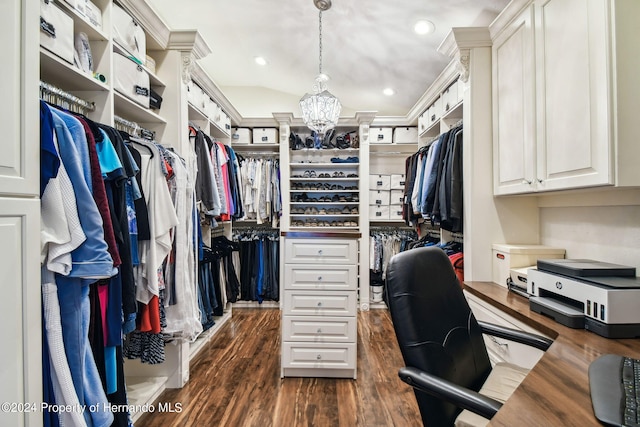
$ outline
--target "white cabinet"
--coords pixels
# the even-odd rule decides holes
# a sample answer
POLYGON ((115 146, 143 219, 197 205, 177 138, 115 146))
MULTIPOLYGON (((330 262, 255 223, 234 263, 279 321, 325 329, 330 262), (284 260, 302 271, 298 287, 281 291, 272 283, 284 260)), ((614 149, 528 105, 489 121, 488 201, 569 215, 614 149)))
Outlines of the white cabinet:
MULTIPOLYGON (((543 351, 527 345, 510 341, 492 336, 484 335, 484 339, 490 359, 493 364, 500 362, 505 362, 510 363, 530 369, 537 363, 544 353, 543 351)), ((488 303, 465 291, 465 296, 473 313, 477 320, 540 335, 544 335, 538 331, 499 310, 488 303)))
POLYGON ((284 267, 282 323, 281 377, 327 377, 356 378, 357 340, 357 323, 358 253, 357 240, 349 238, 304 238, 286 237, 284 241, 284 267))
POLYGON ((640 92, 632 76, 640 72, 640 64, 631 50, 628 32, 640 17, 640 4, 629 0, 610 1, 602 0, 538 0, 529 3, 502 31, 495 35, 493 48, 494 152, 494 194, 498 195, 612 185, 639 185, 640 178, 631 172, 634 166, 628 159, 639 154, 632 132, 634 123, 627 117, 639 108, 637 98, 640 92))

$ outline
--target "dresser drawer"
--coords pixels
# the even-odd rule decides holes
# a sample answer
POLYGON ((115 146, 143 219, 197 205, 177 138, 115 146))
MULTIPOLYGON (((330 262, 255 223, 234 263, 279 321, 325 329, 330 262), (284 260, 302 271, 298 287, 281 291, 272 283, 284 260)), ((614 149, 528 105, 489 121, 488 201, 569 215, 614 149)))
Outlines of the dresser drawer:
MULTIPOLYGON (((514 364, 530 369, 535 365, 544 353, 543 351, 530 346, 487 335, 484 335, 485 344, 493 362, 506 362, 514 364)), ((544 335, 538 331, 510 316, 487 303, 466 292, 465 293, 470 307, 477 320, 495 324, 540 335, 544 335)))
POLYGON ((285 263, 325 264, 357 264, 357 239, 285 239, 285 263))
POLYGON ((299 290, 357 290, 357 265, 344 265, 320 266, 312 264, 305 265, 301 264, 285 264, 284 289, 299 290))
POLYGON ((355 316, 357 304, 355 291, 332 291, 331 294, 321 291, 285 291, 284 302, 284 313, 290 315, 329 316, 355 316))
POLYGON ((283 341, 326 343, 331 342, 335 343, 340 342, 352 343, 356 342, 357 334, 356 317, 316 318, 305 316, 283 316, 282 321, 282 337, 283 341))
POLYGON ((282 368, 304 368, 327 369, 351 369, 356 367, 356 343, 333 344, 326 344, 295 342, 284 342, 282 348, 282 368))

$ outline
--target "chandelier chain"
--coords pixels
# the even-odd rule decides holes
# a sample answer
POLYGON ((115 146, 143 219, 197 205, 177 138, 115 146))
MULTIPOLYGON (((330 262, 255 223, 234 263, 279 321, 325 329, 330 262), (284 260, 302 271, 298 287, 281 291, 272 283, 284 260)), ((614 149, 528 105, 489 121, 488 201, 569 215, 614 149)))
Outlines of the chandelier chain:
POLYGON ((319 13, 319 74, 322 74, 322 10, 320 10, 319 13))

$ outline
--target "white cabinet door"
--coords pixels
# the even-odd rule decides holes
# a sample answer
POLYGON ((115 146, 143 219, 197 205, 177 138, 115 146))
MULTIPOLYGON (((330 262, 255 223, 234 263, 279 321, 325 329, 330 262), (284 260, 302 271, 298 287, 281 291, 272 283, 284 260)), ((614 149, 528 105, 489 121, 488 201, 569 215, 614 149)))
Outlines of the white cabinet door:
POLYGON ((610 90, 608 70, 611 59, 608 54, 610 42, 608 27, 610 11, 606 0, 539 0, 536 7, 536 61, 538 121, 537 189, 541 191, 613 184, 612 159, 611 113, 609 96, 610 90))
MULTIPOLYGON (((41 341, 41 301, 39 263, 39 218, 40 212, 38 199, 0 198, 0 272, 2 272, 2 298, 0 298, 0 311, 3 317, 0 327, 3 345, 0 357, 0 401, 19 404, 42 402, 41 341)), ((42 413, 24 410, 19 407, 14 407, 0 413, 0 425, 14 426, 37 425, 41 421, 42 413)))
POLYGON ((493 48, 494 150, 494 194, 513 194, 533 191, 536 171, 535 166, 536 143, 535 138, 535 99, 534 30, 533 25, 534 7, 531 3, 494 41, 493 48))
POLYGON ((39 2, 13 1, 3 2, 0 15, 0 35, 3 42, 3 65, 0 69, 0 91, 2 98, 0 105, 0 128, 3 134, 0 143, 0 194, 37 196, 39 192, 39 172, 38 95, 38 24, 39 2))

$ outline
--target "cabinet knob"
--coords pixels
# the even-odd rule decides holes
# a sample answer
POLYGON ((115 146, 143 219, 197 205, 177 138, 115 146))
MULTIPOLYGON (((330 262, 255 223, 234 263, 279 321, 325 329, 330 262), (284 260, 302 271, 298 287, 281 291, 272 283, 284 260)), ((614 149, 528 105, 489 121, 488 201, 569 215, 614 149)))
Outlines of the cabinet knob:
POLYGON ((321 249, 318 250, 318 255, 322 255, 323 254, 323 250, 321 249))
POLYGON ((322 276, 318 276, 317 280, 320 281, 322 281, 322 276))
POLYGON ((317 331, 318 334, 322 333, 322 332, 321 328, 318 328, 317 331))
POLYGON ((543 182, 543 180, 539 178, 537 180, 538 183, 542 184, 543 182))
POLYGON ((322 302, 318 302, 317 305, 317 307, 321 307, 322 306, 322 302))
POLYGON ((317 360, 321 360, 321 358, 322 358, 320 354, 319 353, 316 357, 317 360))
POLYGON ((530 180, 523 179, 522 182, 524 184, 531 185, 533 182, 530 180))

